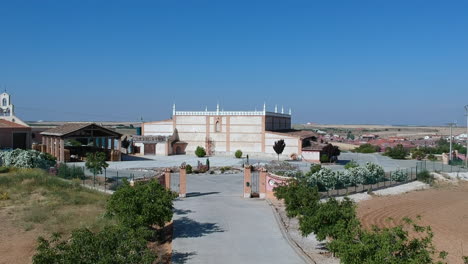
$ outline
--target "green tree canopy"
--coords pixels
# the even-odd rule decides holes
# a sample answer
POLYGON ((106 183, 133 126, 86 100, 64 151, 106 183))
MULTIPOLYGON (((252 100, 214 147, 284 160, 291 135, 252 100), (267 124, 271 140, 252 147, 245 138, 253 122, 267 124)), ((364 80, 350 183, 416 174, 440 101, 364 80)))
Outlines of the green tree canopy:
POLYGON ((136 227, 143 226, 149 227, 153 225, 164 226, 164 224, 172 219, 173 213, 173 200, 176 197, 174 193, 164 188, 164 187, 154 180, 147 183, 137 183, 132 187, 124 178, 124 183, 110 198, 107 205, 107 213, 116 217, 123 225, 134 228, 136 227))

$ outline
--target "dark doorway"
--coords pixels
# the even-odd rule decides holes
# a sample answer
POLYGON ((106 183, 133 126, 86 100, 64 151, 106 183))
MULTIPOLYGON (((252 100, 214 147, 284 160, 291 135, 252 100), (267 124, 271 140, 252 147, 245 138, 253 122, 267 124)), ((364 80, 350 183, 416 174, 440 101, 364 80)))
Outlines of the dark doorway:
POLYGON ((144 144, 144 155, 155 155, 156 153, 156 144, 144 144))
POLYGON ((13 136, 13 149, 18 149, 16 148, 22 149, 26 149, 27 147, 27 133, 14 133, 13 136))

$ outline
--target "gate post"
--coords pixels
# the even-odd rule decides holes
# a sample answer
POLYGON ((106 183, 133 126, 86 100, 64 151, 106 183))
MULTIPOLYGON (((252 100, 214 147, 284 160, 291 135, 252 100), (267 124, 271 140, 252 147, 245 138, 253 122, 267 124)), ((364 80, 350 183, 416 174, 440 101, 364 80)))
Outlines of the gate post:
POLYGON ((179 175, 180 177, 179 184, 179 197, 183 198, 186 197, 186 167, 187 166, 183 165, 180 167, 180 171, 179 175))
POLYGON ((259 176, 259 198, 263 199, 266 198, 266 178, 267 172, 266 168, 262 168, 260 171, 259 176))
POLYGON ((244 186, 243 188, 244 198, 250 198, 251 196, 251 175, 252 167, 249 165, 245 165, 244 168, 244 186))
POLYGON ((171 169, 167 168, 164 171, 164 184, 167 189, 170 189, 171 187, 171 169))

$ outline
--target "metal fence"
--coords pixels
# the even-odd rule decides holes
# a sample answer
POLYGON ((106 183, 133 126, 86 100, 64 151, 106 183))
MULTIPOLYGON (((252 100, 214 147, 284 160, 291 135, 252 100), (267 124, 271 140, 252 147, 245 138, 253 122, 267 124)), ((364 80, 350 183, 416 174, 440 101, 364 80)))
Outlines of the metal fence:
POLYGON ((451 165, 443 164, 442 162, 434 161, 420 161, 417 163, 417 167, 419 171, 426 170, 432 172, 440 172, 453 173, 468 172, 468 168, 466 168, 463 166, 458 166, 453 164, 451 165))
POLYGON ((127 181, 136 180, 141 180, 153 178, 158 176, 155 171, 146 171, 126 170, 104 169, 101 173, 94 175, 92 171, 88 169, 83 166, 77 166, 74 164, 70 165, 66 165, 74 170, 71 170, 77 173, 76 174, 80 173, 81 174, 71 178, 78 178, 81 180, 81 184, 104 190, 116 190, 123 182, 125 178, 127 181), (84 174, 85 176, 84 178, 79 176, 84 174))
MULTIPOLYGON (((396 186, 405 184, 417 180, 417 174, 422 171, 415 167, 411 168, 400 169, 399 171, 403 171, 407 173, 407 178, 403 181, 397 181, 389 180, 378 182, 374 184, 360 185, 352 186, 345 188, 330 190, 326 192, 320 192, 321 198, 330 197, 334 197, 354 194, 356 193, 369 192, 396 186)), ((391 174, 397 171, 393 171, 391 172, 385 172, 385 179, 391 179, 391 174)))

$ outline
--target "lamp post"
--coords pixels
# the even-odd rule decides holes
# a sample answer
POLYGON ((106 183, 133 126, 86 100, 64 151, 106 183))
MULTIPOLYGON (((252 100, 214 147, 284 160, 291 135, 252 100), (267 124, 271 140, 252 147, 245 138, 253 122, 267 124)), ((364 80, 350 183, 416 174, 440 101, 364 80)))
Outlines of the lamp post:
POLYGON ((449 161, 449 166, 451 163, 453 158, 452 153, 453 155, 452 150, 452 144, 453 140, 452 131, 453 126, 457 124, 454 122, 451 123, 448 123, 448 124, 450 127, 450 136, 449 140, 450 144, 449 161))
POLYGON ((465 162, 465 167, 468 168, 468 105, 465 105, 465 109, 467 120, 466 129, 467 127, 466 136, 466 145, 465 162))

